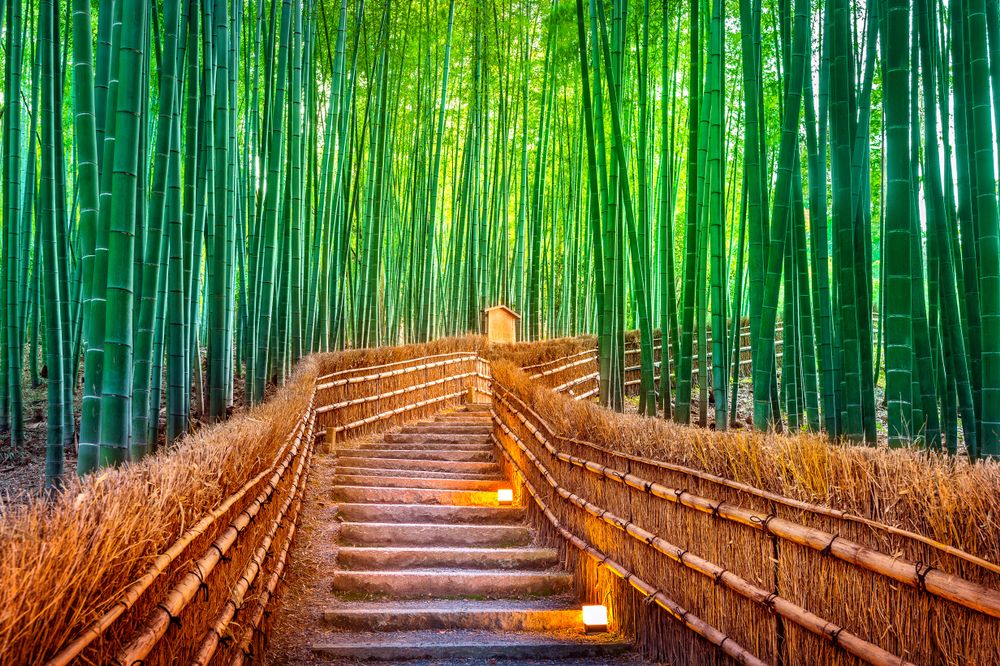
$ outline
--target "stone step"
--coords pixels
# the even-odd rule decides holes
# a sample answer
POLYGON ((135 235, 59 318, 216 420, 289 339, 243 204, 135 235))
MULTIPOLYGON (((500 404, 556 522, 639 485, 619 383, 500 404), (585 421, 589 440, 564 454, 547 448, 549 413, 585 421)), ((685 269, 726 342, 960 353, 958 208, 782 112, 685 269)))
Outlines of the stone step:
POLYGON ((571 587, 572 578, 568 573, 544 571, 482 571, 463 569, 417 569, 397 571, 353 571, 339 570, 334 573, 332 583, 333 591, 341 593, 361 593, 375 595, 388 595, 400 598, 446 597, 476 597, 499 598, 550 595, 565 592, 571 587))
POLYGON ((365 451, 392 450, 425 451, 432 450, 467 451, 492 452, 494 448, 492 441, 483 442, 464 440, 445 443, 437 442, 368 442, 352 443, 352 448, 365 451))
POLYGON ((402 431, 394 433, 388 433, 384 435, 384 441, 391 443, 427 443, 431 442, 452 443, 485 443, 491 441, 489 432, 483 433, 446 433, 424 432, 412 432, 402 431))
POLYGON ((529 529, 522 525, 441 525, 422 523, 393 523, 345 522, 340 525, 340 541, 346 545, 369 546, 457 546, 486 547, 522 547, 531 543, 532 535, 529 529))
POLYGON ((429 478, 410 476, 391 476, 370 474, 374 470, 353 470, 364 474, 350 474, 344 473, 334 476, 334 483, 339 485, 439 489, 495 492, 500 487, 510 487, 509 483, 501 479, 483 479, 443 478, 433 477, 429 478))
POLYGON ((360 476, 401 476, 420 479, 449 479, 482 480, 494 481, 505 480, 498 471, 491 473, 467 472, 441 472, 422 470, 401 470, 389 468, 357 467, 338 465, 338 473, 360 476))
POLYGON ((449 412, 435 415, 431 422, 450 422, 476 424, 491 423, 492 419, 492 415, 488 412, 449 412))
POLYGON ((427 630, 452 630, 469 629, 503 631, 550 631, 582 628, 581 607, 569 598, 547 598, 534 600, 481 601, 477 600, 365 602, 345 603, 325 610, 322 617, 326 626, 340 630, 376 632, 427 630))
POLYGON ((447 422, 429 422, 405 426, 401 429, 400 433, 439 434, 454 434, 458 435, 471 434, 488 435, 492 430, 492 424, 487 422, 482 424, 470 424, 462 422, 451 423, 447 422))
POLYGON ((404 459, 371 457, 372 456, 346 456, 338 458, 338 466, 349 467, 372 468, 390 470, 397 473, 403 471, 437 472, 454 473, 472 473, 497 476, 501 473, 498 463, 492 462, 467 462, 457 461, 413 460, 404 459))
POLYGON ((450 505, 457 507, 467 507, 474 506, 499 508, 496 492, 473 490, 438 489, 416 488, 342 485, 334 487, 332 491, 334 500, 339 502, 379 504, 427 504, 450 505))
MULTIPOLYGON (((521 522, 525 514, 525 509, 516 507, 455 505, 442 504, 395 503, 341 503, 339 507, 339 516, 346 522, 464 524, 509 524, 521 522)), ((465 492, 463 491, 444 491, 448 492, 465 492)))
POLYGON ((350 458, 354 457, 385 458, 403 460, 422 460, 468 462, 489 462, 494 460, 492 452, 488 450, 473 451, 467 450, 441 449, 391 449, 369 448, 364 449, 348 448, 337 449, 337 456, 350 458))
POLYGON ((377 571, 407 569, 440 568, 519 570, 544 570, 558 565, 557 550, 531 547, 520 548, 430 547, 350 547, 339 547, 338 554, 338 566, 347 569, 373 570, 377 571))
POLYGON ((606 663, 599 660, 624 654, 632 647, 611 634, 587 636, 578 631, 548 632, 495 632, 471 630, 460 630, 444 632, 430 630, 384 634, 349 633, 332 634, 321 643, 314 644, 312 650, 315 656, 330 659, 353 660, 357 662, 422 660, 470 660, 466 663, 482 664, 497 659, 553 660, 585 659, 588 664, 606 663))

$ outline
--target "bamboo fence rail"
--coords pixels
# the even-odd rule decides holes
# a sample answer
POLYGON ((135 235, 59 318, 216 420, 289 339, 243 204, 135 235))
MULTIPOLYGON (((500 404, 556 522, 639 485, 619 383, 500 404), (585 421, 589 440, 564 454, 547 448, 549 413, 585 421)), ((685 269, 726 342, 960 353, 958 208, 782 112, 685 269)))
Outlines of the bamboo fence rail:
MULTIPOLYGON (((557 392, 565 393, 578 400, 588 398, 597 394, 597 363, 598 359, 596 346, 586 350, 558 357, 545 362, 520 367, 534 380, 557 392), (580 391, 579 387, 593 381, 593 386, 580 391)), ((637 362, 641 351, 637 336, 630 336, 626 339, 624 355, 625 394, 635 397, 641 382, 641 367, 637 362)), ((751 374, 750 335, 749 324, 741 328, 740 343, 740 375, 748 378, 751 374)), ((654 337, 654 365, 657 369, 657 379, 659 375, 658 370, 662 361, 662 345, 660 337, 654 337)), ((779 321, 776 330, 776 359, 780 360, 782 356, 782 325, 779 321)), ((692 377, 698 377, 698 353, 695 349, 692 365, 692 377)), ((710 332, 707 338, 709 364, 712 360, 711 345, 712 338, 710 332)))
POLYGON ((270 466, 246 483, 195 524, 154 560, 145 573, 121 592, 107 611, 47 662, 51 666, 68 664, 82 658, 101 663, 133 664, 172 663, 192 644, 171 632, 169 641, 162 641, 172 627, 183 627, 182 631, 189 632, 207 618, 214 600, 229 599, 225 602, 235 617, 241 610, 242 602, 233 603, 233 599, 241 599, 254 579, 246 579, 246 588, 239 592, 242 577, 232 589, 229 584, 233 563, 242 561, 249 552, 259 568, 266 566, 263 560, 274 544, 287 549, 298 512, 287 513, 289 508, 300 504, 311 453, 314 415, 313 397, 278 451, 270 466), (190 552, 193 545, 205 544, 208 537, 214 537, 186 573, 170 570, 190 552), (136 628, 116 632, 115 627, 123 618, 135 621, 135 611, 148 606, 144 620, 135 624, 136 628), (268 528, 261 541, 255 540, 262 525, 268 528), (173 577, 169 589, 162 585, 173 577))
POLYGON ((318 425, 325 431, 327 447, 336 441, 390 427, 403 421, 417 418, 462 402, 491 396, 489 363, 475 352, 458 352, 449 354, 425 356, 373 367, 351 369, 349 378, 340 373, 325 376, 318 388, 321 403, 317 410, 318 425))
MULTIPOLYGON (((867 663, 882 666, 897 666, 908 663, 840 627, 792 603, 778 595, 761 588, 723 568, 696 555, 690 551, 670 543, 630 521, 616 515, 563 488, 545 466, 520 439, 517 435, 498 419, 498 423, 507 440, 514 442, 534 465, 536 469, 562 499, 575 505, 592 515, 690 569, 705 576, 793 622, 813 633, 828 640, 835 646, 842 646, 844 650, 867 663)), ((507 459, 514 460, 504 445, 494 436, 495 441, 507 459)), ((532 489, 528 489, 531 496, 538 497, 532 489)))
MULTIPOLYGON (((510 470, 534 485, 525 491, 534 497, 546 487, 536 524, 559 527, 547 531, 557 544, 569 533, 604 554, 655 589, 674 595, 677 603, 767 663, 829 663, 996 663, 1000 656, 1000 596, 996 565, 927 537, 844 512, 788 498, 683 466, 648 460, 561 435, 515 391, 494 380, 494 437, 510 470)), ((600 568, 565 554, 583 594, 597 602, 609 597, 623 629, 634 632, 641 647, 657 658, 686 663, 714 663, 712 650, 663 624, 659 633, 643 599, 600 576, 600 568)))

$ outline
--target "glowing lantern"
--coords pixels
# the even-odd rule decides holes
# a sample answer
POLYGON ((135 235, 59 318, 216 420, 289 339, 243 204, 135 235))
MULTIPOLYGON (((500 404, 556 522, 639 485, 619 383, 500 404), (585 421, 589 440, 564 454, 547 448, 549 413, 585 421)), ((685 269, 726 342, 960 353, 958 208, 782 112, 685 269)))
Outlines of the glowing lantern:
POLYGON ((513 501, 513 490, 510 488, 502 488, 497 490, 497 499, 499 505, 511 505, 513 501))
POLYGON ((585 632, 590 633, 606 632, 608 629, 608 611, 606 606, 602 605, 584 605, 582 608, 582 616, 585 632))

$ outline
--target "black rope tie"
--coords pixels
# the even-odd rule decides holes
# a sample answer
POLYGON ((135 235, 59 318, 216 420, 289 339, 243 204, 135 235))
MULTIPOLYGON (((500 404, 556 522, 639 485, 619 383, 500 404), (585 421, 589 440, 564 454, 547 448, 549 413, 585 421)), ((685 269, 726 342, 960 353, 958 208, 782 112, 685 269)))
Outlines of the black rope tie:
POLYGON ((774 605, 774 601, 778 596, 778 592, 772 592, 762 602, 771 614, 775 613, 774 605))
POLYGON ((179 617, 172 614, 172 613, 162 602, 156 605, 168 616, 169 624, 177 626, 179 630, 181 627, 181 621, 179 617))
POLYGON ((644 489, 647 494, 651 494, 651 490, 653 485, 653 481, 646 481, 644 489))
POLYGON ((646 605, 650 605, 654 603, 656 599, 656 595, 658 594, 659 590, 654 590, 643 599, 643 603, 646 605))
POLYGON ((752 516, 750 520, 753 524, 760 525, 762 531, 771 536, 775 536, 770 529, 769 523, 777 517, 773 512, 762 519, 756 516, 752 516))
POLYGON ((844 631, 844 627, 839 627, 830 633, 830 640, 833 646, 838 647, 839 643, 840 634, 844 631))
POLYGON ((681 496, 686 492, 682 489, 677 488, 673 491, 676 497, 676 502, 681 505, 681 496))
POLYGON ((835 534, 831 539, 827 545, 820 551, 821 555, 826 556, 830 556, 832 547, 835 541, 839 538, 839 534, 835 534))
POLYGON ((722 502, 720 501, 713 506, 712 509, 711 515, 715 518, 719 518, 720 514, 719 513, 721 505, 722 507, 722 502))
POLYGON ((915 566, 915 571, 917 579, 917 589, 925 593, 927 591, 926 584, 926 577, 933 568, 929 565, 925 565, 919 562, 915 566))
POLYGON ((203 592, 203 598, 206 603, 209 598, 209 588, 204 578, 204 575, 199 567, 194 567, 194 574, 199 580, 198 592, 199 591, 203 592))
POLYGON ((714 575, 714 582, 716 586, 721 585, 723 577, 728 570, 726 569, 721 569, 716 573, 714 575))

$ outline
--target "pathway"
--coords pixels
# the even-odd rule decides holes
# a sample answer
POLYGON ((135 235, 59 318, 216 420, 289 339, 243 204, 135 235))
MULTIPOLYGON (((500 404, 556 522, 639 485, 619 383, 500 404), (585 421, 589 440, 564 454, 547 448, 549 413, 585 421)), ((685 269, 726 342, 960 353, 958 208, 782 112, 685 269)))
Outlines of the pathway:
POLYGON ((307 502, 301 541, 296 544, 305 561, 293 563, 289 591, 278 612, 270 663, 343 663, 394 662, 448 664, 501 663, 617 664, 636 661, 627 644, 610 634, 583 634, 579 601, 571 594, 571 576, 560 568, 556 550, 536 545, 534 532, 524 524, 524 508, 497 505, 497 489, 505 485, 491 442, 489 413, 484 406, 470 406, 374 439, 353 440, 337 447, 335 464, 323 455, 314 470, 312 502, 307 502), (314 495, 331 493, 325 480, 332 481, 332 504, 314 495))

